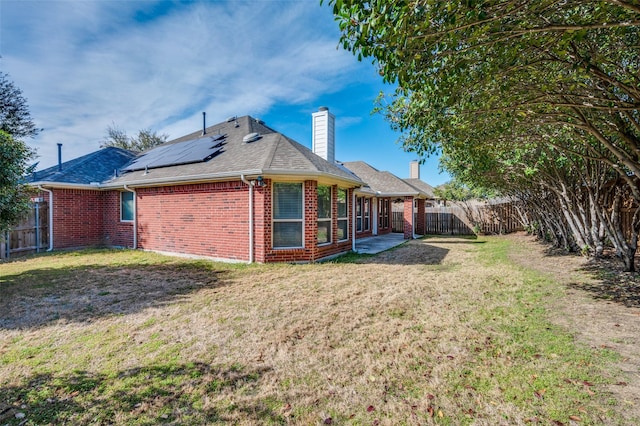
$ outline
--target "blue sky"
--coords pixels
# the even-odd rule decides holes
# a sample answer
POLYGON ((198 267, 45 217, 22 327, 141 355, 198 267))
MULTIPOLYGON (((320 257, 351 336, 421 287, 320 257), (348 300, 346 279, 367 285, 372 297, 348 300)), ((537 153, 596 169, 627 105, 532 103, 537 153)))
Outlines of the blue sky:
MULTIPOLYGON (((249 115, 264 120, 267 125, 307 146, 311 147, 311 114, 321 106, 327 106, 336 117, 336 158, 341 161, 362 160, 381 170, 387 170, 401 177, 408 177, 410 160, 418 159, 415 154, 405 153, 397 143, 398 134, 394 133, 381 115, 372 115, 374 100, 381 90, 387 90, 370 61, 359 62, 352 54, 338 47, 339 32, 329 7, 316 0, 190 1, 186 2, 90 0, 82 1, 63 1, 1 0, 0 8, 0 68, 22 90, 36 124, 45 130, 28 143, 39 151, 40 168, 54 165, 57 160, 57 142, 63 143, 63 159, 68 160, 98 149, 108 126, 113 124, 132 135, 145 128, 169 135, 172 139, 202 128, 202 111, 207 111, 207 124, 213 124, 235 115, 249 115)), ((438 173, 437 159, 429 158, 421 167, 422 179, 435 186, 448 180, 448 175, 438 173)))

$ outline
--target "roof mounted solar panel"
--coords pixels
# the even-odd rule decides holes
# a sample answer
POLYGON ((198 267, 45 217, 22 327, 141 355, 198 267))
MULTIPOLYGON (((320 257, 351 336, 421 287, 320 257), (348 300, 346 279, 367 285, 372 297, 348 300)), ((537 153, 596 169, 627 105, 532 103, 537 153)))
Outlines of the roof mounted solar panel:
POLYGON ((226 135, 212 135, 189 141, 163 145, 155 148, 143 154, 122 170, 124 171, 132 171, 179 165, 202 162, 210 159, 221 152, 223 147, 222 143, 226 135))

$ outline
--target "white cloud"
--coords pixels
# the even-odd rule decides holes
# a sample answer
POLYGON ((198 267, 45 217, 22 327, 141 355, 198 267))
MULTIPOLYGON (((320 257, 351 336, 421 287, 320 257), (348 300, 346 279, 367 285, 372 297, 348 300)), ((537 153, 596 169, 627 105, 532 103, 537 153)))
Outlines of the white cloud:
POLYGON ((2 1, 0 51, 3 69, 24 93, 35 121, 46 130, 31 143, 39 150, 42 167, 56 162, 56 142, 63 142, 65 160, 96 150, 107 126, 113 122, 131 134, 148 127, 176 138, 199 127, 202 111, 207 111, 208 122, 213 123, 232 115, 263 114, 277 104, 300 104, 346 86, 357 64, 351 54, 337 49, 338 33, 327 6, 320 7, 317 2, 277 2, 273 1, 211 2, 177 4, 147 2, 59 1, 26 2, 2 1))

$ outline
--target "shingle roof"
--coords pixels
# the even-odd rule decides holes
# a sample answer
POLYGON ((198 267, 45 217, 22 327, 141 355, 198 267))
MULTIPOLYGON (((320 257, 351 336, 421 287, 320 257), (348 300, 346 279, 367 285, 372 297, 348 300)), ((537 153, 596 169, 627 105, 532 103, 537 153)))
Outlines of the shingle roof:
POLYGON ((434 193, 434 188, 428 183, 416 178, 408 178, 403 180, 415 188, 416 188, 426 195, 428 198, 433 199, 437 198, 434 193))
MULTIPOLYGON (((226 134, 223 147, 219 154, 207 161, 195 163, 128 172, 108 182, 109 185, 133 184, 138 185, 194 181, 235 176, 260 174, 266 176, 273 175, 317 176, 345 181, 355 186, 363 183, 347 170, 329 162, 314 154, 307 148, 249 116, 245 116, 208 127, 205 133, 211 135, 226 134), (251 133, 260 133, 260 139, 253 142, 243 142, 243 137, 251 133)), ((202 138, 202 131, 198 131, 166 143, 173 144, 202 138)))
POLYGON ((380 171, 363 161, 344 162, 343 164, 346 168, 350 170, 362 180, 367 183, 368 188, 364 188, 363 192, 367 192, 377 194, 381 196, 403 196, 407 195, 422 196, 427 196, 421 190, 409 184, 400 178, 387 171, 380 171))
POLYGON ((130 151, 115 147, 107 147, 83 156, 62 163, 61 171, 57 165, 31 174, 25 177, 28 183, 46 183, 89 184, 106 181, 114 176, 114 171, 121 168, 135 158, 136 154, 130 151))

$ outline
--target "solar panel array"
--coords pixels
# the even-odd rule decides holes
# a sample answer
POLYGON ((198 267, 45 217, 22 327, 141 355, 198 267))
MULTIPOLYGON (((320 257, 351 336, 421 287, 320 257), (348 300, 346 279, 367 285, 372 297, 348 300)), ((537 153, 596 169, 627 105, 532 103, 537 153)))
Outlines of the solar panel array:
POLYGON ((139 157, 126 167, 121 171, 131 171, 179 165, 203 162, 212 158, 222 150, 224 141, 226 135, 212 135, 189 141, 163 145, 150 150, 139 157))

